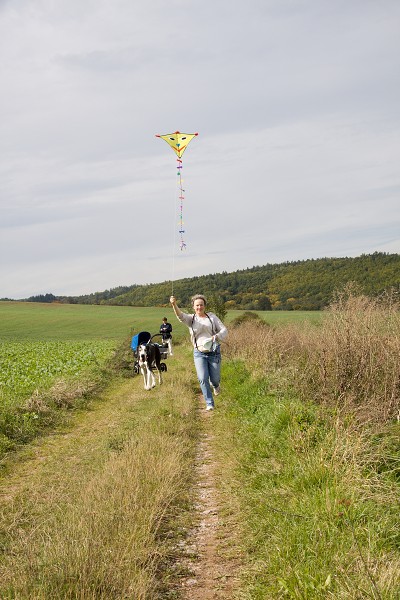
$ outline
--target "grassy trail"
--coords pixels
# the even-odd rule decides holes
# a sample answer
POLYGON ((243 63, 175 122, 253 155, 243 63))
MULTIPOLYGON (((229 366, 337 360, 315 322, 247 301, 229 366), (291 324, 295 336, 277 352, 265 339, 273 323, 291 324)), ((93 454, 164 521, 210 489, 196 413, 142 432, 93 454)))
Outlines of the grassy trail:
POLYGON ((186 597, 207 598, 217 588, 221 598, 233 597, 224 591, 227 583, 232 590, 228 572, 230 563, 219 558, 219 523, 215 513, 218 502, 208 436, 210 426, 199 403, 191 357, 188 353, 178 359, 170 358, 163 385, 148 392, 144 391, 141 377, 114 381, 100 399, 94 399, 89 410, 74 414, 69 429, 56 431, 27 446, 4 470, 0 483, 0 597, 25 600, 58 598, 103 599, 120 598, 145 599, 185 597, 186 592, 197 595, 186 597), (195 537, 210 516, 214 524, 201 539, 195 537), (212 495, 212 507, 204 504, 203 486, 208 487, 208 501, 212 495))

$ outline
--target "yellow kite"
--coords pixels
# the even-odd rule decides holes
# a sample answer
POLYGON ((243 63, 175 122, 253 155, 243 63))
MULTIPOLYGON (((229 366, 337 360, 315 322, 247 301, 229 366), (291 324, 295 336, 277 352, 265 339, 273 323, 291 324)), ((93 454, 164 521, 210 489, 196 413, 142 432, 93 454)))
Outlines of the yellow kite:
POLYGON ((159 135, 155 136, 165 140, 171 147, 175 152, 180 159, 189 143, 198 133, 188 134, 177 131, 171 134, 159 135))

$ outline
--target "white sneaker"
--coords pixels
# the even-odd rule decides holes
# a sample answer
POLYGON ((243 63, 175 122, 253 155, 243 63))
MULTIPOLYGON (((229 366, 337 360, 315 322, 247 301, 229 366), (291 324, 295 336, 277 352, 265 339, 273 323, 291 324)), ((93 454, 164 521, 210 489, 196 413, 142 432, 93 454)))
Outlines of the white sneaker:
POLYGON ((210 411, 214 410, 214 406, 210 405, 209 405, 206 407, 206 411, 210 411))
POLYGON ((214 395, 217 396, 221 393, 221 387, 220 385, 216 387, 213 387, 214 395))

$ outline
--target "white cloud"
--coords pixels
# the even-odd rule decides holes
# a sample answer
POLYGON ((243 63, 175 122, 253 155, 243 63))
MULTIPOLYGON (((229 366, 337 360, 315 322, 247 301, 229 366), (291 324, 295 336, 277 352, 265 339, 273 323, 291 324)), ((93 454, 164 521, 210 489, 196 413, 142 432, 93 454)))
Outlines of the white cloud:
POLYGON ((0 296, 21 297, 43 292, 78 294, 126 284, 149 282, 241 268, 273 262, 325 256, 350 256, 377 251, 400 252, 398 205, 399 105, 399 26, 400 6, 393 0, 377 3, 367 0, 350 2, 257 0, 243 6, 223 0, 212 4, 182 1, 86 1, 16 0, 0 4, 0 75, 2 79, 0 154, 0 296), (177 242, 175 157, 166 145, 153 135, 178 130, 200 132, 184 156, 186 252, 180 253, 177 242))

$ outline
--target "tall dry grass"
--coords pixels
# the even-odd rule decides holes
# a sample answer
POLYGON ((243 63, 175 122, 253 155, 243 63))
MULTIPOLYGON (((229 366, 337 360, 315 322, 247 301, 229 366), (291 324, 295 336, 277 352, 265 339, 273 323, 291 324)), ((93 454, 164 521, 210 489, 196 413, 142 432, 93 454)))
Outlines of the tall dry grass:
POLYGON ((314 344, 308 349, 307 360, 301 380, 306 389, 311 389, 312 393, 321 401, 327 400, 331 403, 348 408, 356 413, 360 421, 387 421, 398 414, 400 398, 400 306, 393 296, 386 296, 376 299, 344 293, 331 305, 328 318, 314 344))
POLYGON ((336 407, 340 411, 351 412, 361 424, 369 421, 384 422, 399 415, 400 401, 400 305, 394 295, 373 299, 353 293, 352 288, 347 288, 330 306, 320 326, 315 326, 308 323, 283 326, 272 328, 256 322, 248 322, 232 329, 227 353, 231 358, 240 357, 265 372, 274 372, 278 369, 287 376, 288 382, 304 400, 310 399, 336 407))
POLYGON ((164 597, 163 588, 168 578, 168 567, 189 504, 195 439, 194 400, 188 392, 188 384, 183 385, 181 375, 177 374, 173 380, 150 394, 140 391, 131 416, 133 423, 123 421, 109 442, 108 458, 97 467, 98 453, 103 454, 102 444, 107 443, 109 429, 100 429, 93 438, 81 440, 87 457, 81 457, 83 471, 70 472, 66 464, 66 475, 57 461, 47 475, 49 484, 31 482, 35 497, 17 498, 18 506, 8 508, 15 517, 12 523, 8 517, 4 556, 0 564, 0 597, 36 600, 62 599, 87 600, 106 600, 128 598, 139 600, 164 597), (70 481, 72 492, 65 490, 64 477, 70 481))
POLYGON ((129 443, 121 454, 110 461, 102 475, 84 486, 82 495, 77 498, 74 507, 69 507, 64 515, 58 515, 59 522, 54 524, 54 515, 49 515, 48 523, 40 523, 40 540, 30 531, 27 537, 21 531, 20 550, 22 554, 19 573, 15 572, 16 562, 3 576, 3 584, 12 597, 39 599, 60 598, 71 599, 134 598, 138 600, 155 596, 160 559, 166 552, 166 546, 162 540, 163 528, 171 516, 170 511, 183 491, 180 487, 183 447, 181 442, 149 435, 144 444, 129 443), (11 575, 11 580, 7 582, 5 576, 11 575))

